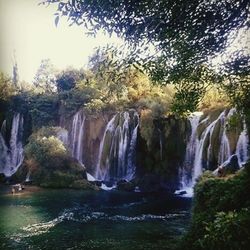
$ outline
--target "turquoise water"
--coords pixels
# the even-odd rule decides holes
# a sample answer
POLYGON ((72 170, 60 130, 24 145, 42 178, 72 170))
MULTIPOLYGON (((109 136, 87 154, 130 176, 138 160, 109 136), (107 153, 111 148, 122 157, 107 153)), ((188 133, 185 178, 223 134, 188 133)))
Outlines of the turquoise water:
POLYGON ((21 195, 0 195, 0 249, 35 249, 82 249, 86 250, 90 249, 115 250, 120 249, 124 250, 141 249, 172 249, 179 237, 184 234, 190 221, 190 212, 191 200, 179 197, 169 197, 165 194, 145 195, 138 193, 126 193, 114 191, 106 192, 108 191, 92 192, 68 190, 44 190, 34 193, 29 193, 21 195))

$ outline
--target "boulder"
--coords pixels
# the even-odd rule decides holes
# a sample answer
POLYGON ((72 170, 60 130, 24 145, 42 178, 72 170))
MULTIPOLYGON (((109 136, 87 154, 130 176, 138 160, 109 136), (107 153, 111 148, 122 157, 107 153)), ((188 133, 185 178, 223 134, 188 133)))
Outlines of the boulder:
POLYGON ((96 181, 88 181, 94 185, 99 186, 97 187, 101 187, 102 183, 102 181, 94 180, 96 181))
POLYGON ((78 180, 74 181, 71 185, 68 186, 71 188, 76 189, 89 190, 93 190, 97 191, 101 189, 96 185, 84 179, 80 180, 78 180))
POLYGON ((117 182, 117 189, 121 191, 132 192, 135 190, 135 184, 131 182, 125 180, 121 180, 117 182))
POLYGON ((226 176, 228 174, 232 174, 239 170, 240 168, 238 161, 238 158, 236 154, 235 154, 231 156, 230 159, 217 168, 213 173, 215 176, 222 177, 226 176))

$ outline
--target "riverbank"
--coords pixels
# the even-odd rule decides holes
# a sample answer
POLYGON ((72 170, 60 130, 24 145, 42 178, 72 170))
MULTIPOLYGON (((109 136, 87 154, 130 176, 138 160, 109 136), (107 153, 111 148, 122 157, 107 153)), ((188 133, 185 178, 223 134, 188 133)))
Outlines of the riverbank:
POLYGON ((0 195, 13 195, 11 196, 23 195, 31 193, 39 192, 43 190, 45 189, 43 188, 38 186, 32 185, 22 185, 23 189, 14 193, 12 193, 12 186, 14 185, 0 184, 0 195))

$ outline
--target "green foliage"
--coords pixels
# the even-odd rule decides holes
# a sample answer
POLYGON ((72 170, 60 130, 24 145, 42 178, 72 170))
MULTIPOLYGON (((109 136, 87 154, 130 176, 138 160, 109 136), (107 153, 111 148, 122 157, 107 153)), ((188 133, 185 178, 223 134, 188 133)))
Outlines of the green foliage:
POLYGON ((0 100, 1 102, 8 101, 12 95, 13 96, 15 94, 15 90, 12 82, 10 78, 2 73, 1 71, 0 73, 0 100))
MULTIPOLYGON (((69 21, 78 25, 83 25, 89 30, 89 34, 95 34, 99 30, 104 30, 110 34, 114 32, 125 39, 130 47, 122 47, 119 51, 116 47, 107 49, 105 54, 97 52, 90 60, 90 64, 94 73, 100 73, 103 82, 107 87, 107 100, 114 102, 122 92, 126 93, 124 86, 118 79, 123 79, 125 71, 132 63, 138 70, 148 72, 154 82, 169 83, 175 83, 177 89, 172 107, 173 112, 183 113, 195 111, 206 90, 206 85, 209 80, 215 83, 215 78, 227 78, 223 83, 234 105, 247 107, 249 83, 242 85, 249 72, 249 61, 248 48, 242 37, 247 38, 248 27, 247 22, 249 4, 247 0, 240 0, 229 2, 225 0, 205 2, 201 0, 183 1, 148 0, 136 1, 99 1, 95 0, 90 2, 77 0, 76 1, 44 0, 43 3, 57 3, 56 25, 62 16, 67 16, 69 21), (204 73, 203 68, 207 69, 211 59, 222 52, 226 55, 228 60, 222 63, 218 76, 204 73), (235 52, 230 55, 225 54, 225 50, 240 33, 242 44, 235 52), (123 59, 124 51, 129 51, 127 57, 123 59), (149 52, 153 44, 155 48, 153 53, 149 52), (118 55, 119 60, 113 56, 118 55), (105 75, 103 70, 105 67, 105 75)), ((207 98, 204 108, 210 107, 215 103, 210 103, 207 98)), ((217 102, 219 106, 225 104, 217 102)), ((102 102, 108 102, 101 98, 102 102)))
POLYGON ((207 60, 208 56, 213 55, 224 50, 228 43, 229 38, 234 35, 232 31, 242 28, 247 29, 247 16, 249 5, 247 0, 237 0, 236 2, 220 1, 205 2, 201 0, 186 1, 178 0, 173 3, 173 1, 160 0, 146 0, 134 2, 121 0, 101 1, 96 0, 92 1, 84 1, 76 0, 74 1, 44 0, 43 3, 57 3, 56 23, 61 16, 66 16, 70 22, 85 26, 91 34, 95 34, 99 30, 106 30, 110 35, 114 32, 123 37, 132 45, 132 49, 135 50, 136 45, 147 44, 151 43, 156 44, 161 53, 153 65, 149 58, 153 72, 157 72, 157 76, 167 75, 170 68, 182 75, 188 75, 189 70, 202 62, 207 60))
POLYGON ((84 167, 80 166, 75 160, 70 157, 69 153, 66 149, 62 142, 56 137, 61 128, 57 127, 44 127, 32 134, 29 139, 29 143, 25 147, 25 165, 27 169, 27 172, 29 172, 34 183, 46 187, 55 187, 53 188, 69 187, 76 181, 85 178, 86 180, 86 175, 84 167))
POLYGON ((4 113, 7 108, 8 108, 11 97, 15 95, 15 89, 12 82, 10 78, 1 72, 0 73, 0 123, 3 119, 4 121, 4 113))
POLYGON ((227 121, 226 127, 227 125, 227 131, 232 131, 232 130, 236 131, 237 130, 241 130, 243 129, 243 125, 242 123, 243 119, 241 114, 239 113, 234 113, 227 121))
POLYGON ((84 82, 80 82, 75 88, 70 90, 71 91, 64 91, 59 94, 59 99, 60 103, 63 108, 63 113, 68 117, 69 117, 79 110, 79 108, 83 108, 84 107, 98 96, 98 91, 95 87, 86 85, 84 82))
POLYGON ((216 85, 215 84, 210 86, 209 87, 205 93, 204 97, 201 100, 199 104, 199 109, 205 111, 205 110, 210 111, 214 109, 225 109, 230 106, 230 101, 226 93, 221 87, 222 86, 216 85))
POLYGON ((52 162, 56 163, 54 162, 59 158, 63 157, 62 158, 67 156, 67 152, 62 142, 54 136, 44 137, 46 136, 42 137, 39 136, 37 137, 33 135, 30 139, 25 149, 25 153, 28 159, 29 158, 34 159, 39 165, 44 167, 46 168, 55 167, 61 167, 50 163, 52 162))
POLYGON ((150 110, 143 110, 141 111, 140 124, 140 135, 144 138, 147 143, 147 146, 150 146, 151 139, 153 135, 154 126, 153 121, 152 111, 150 110))
POLYGON ((199 106, 199 103, 201 103, 209 88, 209 87, 213 86, 218 83, 220 79, 214 71, 203 65, 199 67, 192 72, 190 72, 189 76, 175 83, 176 92, 174 98, 172 108, 173 113, 182 114, 193 112, 197 110, 199 106))
POLYGON ((70 68, 60 72, 60 73, 56 75, 56 84, 58 92, 71 90, 71 89, 75 87, 76 83, 84 79, 84 72, 82 71, 71 68, 70 68))
POLYGON ((52 93, 56 91, 55 78, 55 69, 53 65, 50 60, 51 59, 45 59, 41 61, 41 64, 37 71, 36 75, 35 75, 33 83, 36 88, 36 92, 39 93, 52 93))
POLYGON ((249 65, 249 54, 246 55, 243 53, 236 53, 236 55, 233 55, 231 59, 228 63, 224 65, 224 71, 223 78, 221 82, 221 86, 225 91, 229 98, 231 102, 237 109, 237 110, 243 114, 245 119, 248 131, 248 134, 250 134, 250 88, 249 65), (242 55, 240 60, 238 57, 238 54, 242 55), (232 67, 234 69, 233 74, 231 71, 232 67))
POLYGON ((106 106, 104 102, 100 99, 93 99, 88 103, 86 104, 85 108, 87 112, 91 113, 98 112, 96 113, 103 111, 106 106))
POLYGON ((195 187, 195 191, 193 213, 192 224, 190 230, 184 239, 181 247, 186 249, 203 250, 217 249, 220 250, 228 249, 233 250, 242 250, 249 246, 250 240, 250 201, 249 197, 250 183, 250 164, 245 165, 245 169, 238 172, 237 174, 228 176, 224 178, 213 177, 209 172, 203 175, 195 187))
POLYGON ((29 105, 29 111, 30 115, 31 115, 33 128, 35 129, 39 128, 43 126, 51 126, 55 125, 58 118, 58 104, 59 106, 58 97, 55 95, 48 94, 44 94, 42 95, 34 95, 30 98, 29 105))
POLYGON ((218 212, 216 213, 214 221, 206 224, 205 230, 205 234, 202 239, 198 240, 200 246, 201 245, 203 249, 211 250, 215 249, 222 250, 227 249, 231 250, 242 249, 248 249, 250 241, 249 240, 250 234, 249 230, 250 222, 250 209, 245 208, 238 211, 238 212, 234 211, 226 212, 218 212))

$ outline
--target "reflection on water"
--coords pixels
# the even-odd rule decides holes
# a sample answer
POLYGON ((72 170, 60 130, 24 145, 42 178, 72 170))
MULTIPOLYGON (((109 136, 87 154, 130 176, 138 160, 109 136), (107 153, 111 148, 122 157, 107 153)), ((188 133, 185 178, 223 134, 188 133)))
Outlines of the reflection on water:
POLYGON ((40 192, 27 194, 22 196, 10 196, 4 195, 0 196, 0 249, 116 249, 172 249, 172 244, 186 231, 190 218, 190 208, 191 200, 179 197, 168 197, 164 194, 152 195, 144 195, 140 193, 123 193, 114 191, 110 192, 90 192, 67 190, 44 190, 40 192))

